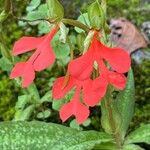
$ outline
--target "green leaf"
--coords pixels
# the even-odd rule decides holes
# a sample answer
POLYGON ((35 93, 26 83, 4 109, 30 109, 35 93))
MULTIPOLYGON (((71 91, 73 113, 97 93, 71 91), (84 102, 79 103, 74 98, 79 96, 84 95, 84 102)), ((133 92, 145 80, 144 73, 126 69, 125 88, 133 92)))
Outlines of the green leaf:
POLYGON ((14 121, 24 121, 29 120, 29 119, 35 108, 35 105, 31 104, 33 105, 28 106, 26 109, 22 110, 20 110, 16 111, 14 119, 14 121))
POLYGON ((29 5, 26 9, 28 11, 32 11, 38 7, 40 5, 41 1, 42 0, 32 0, 29 5))
POLYGON ((134 78, 132 70, 130 70, 128 74, 127 83, 126 88, 118 94, 116 101, 116 104, 120 113, 121 117, 121 125, 119 133, 120 133, 122 137, 123 139, 125 135, 128 128, 130 122, 133 116, 134 108, 135 100, 134 102, 135 95, 134 78))
POLYGON ((0 149, 7 150, 15 149, 16 150, 68 150, 90 150, 97 144, 108 142, 112 140, 110 136, 102 132, 90 131, 79 131, 74 129, 51 123, 31 122, 3 122, 5 123, 0 123, 0 149))
POLYGON ((70 123, 70 127, 74 129, 81 130, 82 130, 82 126, 81 128, 80 126, 76 121, 76 119, 73 119, 70 123))
POLYGON ((137 129, 127 136, 126 144, 127 143, 145 143, 150 144, 150 124, 145 124, 147 125, 143 125, 137 129))
POLYGON ((67 66, 70 61, 70 57, 68 56, 69 57, 65 57, 65 59, 60 59, 57 61, 58 65, 64 67, 62 66, 67 66))
POLYGON ((32 102, 33 102, 36 101, 34 102, 39 102, 40 100, 40 96, 37 88, 35 84, 33 82, 27 89, 30 95, 34 97, 33 98, 32 102), (34 100, 35 101, 33 101, 33 100, 34 100))
MULTIPOLYGON (((7 45, 0 41, 0 51, 3 58, 7 59, 5 60, 7 64, 9 62, 9 64, 13 62, 13 58, 11 54, 10 51, 6 45, 7 45)), ((3 39, 4 38, 3 35, 1 35, 2 36, 1 38, 3 39)), ((0 32, 3 32, 1 31, 2 30, 2 28, 0 29, 0 32)), ((1 33, 2 34, 2 33, 1 33)))
POLYGON ((68 44, 58 43, 54 46, 54 49, 57 59, 62 59, 68 56, 70 52, 70 48, 69 48, 68 44))
POLYGON ((112 143, 113 142, 109 142, 107 143, 102 143, 97 145, 92 149, 95 150, 117 150, 116 144, 112 143))
POLYGON ((83 124, 84 127, 86 127, 90 125, 91 123, 91 119, 89 117, 83 124))
POLYGON ((18 99, 18 100, 15 107, 17 109, 19 109, 23 110, 24 109, 26 104, 30 101, 31 97, 30 95, 21 95, 23 96, 19 96, 18 99))
POLYGON ((62 106, 63 105, 68 102, 69 102, 72 97, 74 90, 72 90, 65 96, 66 97, 60 100, 53 100, 52 104, 52 108, 55 110, 59 111, 62 106))
POLYGON ((101 104, 102 116, 101 120, 102 126, 105 130, 105 132, 110 133, 108 134, 116 133, 119 135, 122 140, 124 140, 124 137, 126 133, 128 127, 133 115, 134 105, 134 79, 132 70, 130 70, 128 74, 128 81, 125 89, 118 94, 116 100, 113 100, 113 98, 111 98, 112 88, 109 88, 105 97, 104 100, 102 100, 101 104), (110 108, 111 106, 111 110, 110 112, 110 108), (111 119, 112 118, 114 119, 111 119))
POLYGON ((52 42, 52 46, 54 49, 54 51, 56 55, 57 59, 61 59, 65 58, 69 55, 70 51, 69 45, 66 43, 62 43, 59 38, 60 36, 60 32, 58 32, 54 38, 52 42))
POLYGON ((103 10, 101 5, 100 4, 98 0, 94 2, 89 6, 88 11, 88 16, 91 24, 93 28, 97 29, 101 29, 104 28, 105 22, 106 20, 104 10, 103 10))
POLYGON ((144 149, 137 145, 131 144, 127 145, 124 145, 123 150, 144 150, 144 149))
POLYGON ((26 17, 23 18, 30 21, 35 21, 41 19, 47 19, 48 17, 47 12, 48 14, 48 9, 46 4, 41 4, 43 5, 40 5, 38 9, 34 11, 29 11, 26 17))
POLYGON ((46 110, 37 114, 37 118, 41 119, 45 119, 49 117, 50 117, 51 113, 51 110, 49 109, 46 110))
POLYGON ((53 100, 52 104, 52 108, 55 110, 59 111, 63 104, 65 104, 67 101, 65 98, 61 100, 53 100))
POLYGON ((60 2, 58 1, 60 0, 47 0, 48 12, 49 19, 53 20, 54 21, 60 22, 61 20, 64 16, 64 9, 60 2))
POLYGON ((3 57, 1 58, 0 59, 0 68, 4 71, 10 71, 11 70, 13 66, 7 58, 3 57))
POLYGON ((6 12, 4 9, 0 14, 0 23, 1 23, 6 20, 9 14, 9 12, 6 12))
POLYGON ((46 21, 41 21, 38 25, 38 30, 40 35, 49 33, 51 28, 51 24, 46 21))
MULTIPOLYGON (((88 26, 90 26, 90 20, 89 22, 88 14, 86 13, 82 14, 78 17, 78 19, 77 20, 84 24, 88 26)), ((75 27, 76 32, 81 33, 85 31, 77 27, 75 27)))
POLYGON ((33 11, 29 13, 28 13, 26 17, 24 19, 31 21, 34 21, 42 19, 46 19, 47 18, 47 14, 46 16, 45 12, 41 11, 33 11))
POLYGON ((52 102, 52 95, 51 91, 49 91, 41 98, 40 103, 47 102, 52 102))
POLYGON ((114 100, 112 96, 112 87, 109 87, 105 96, 101 103, 101 110, 102 114, 101 121, 102 126, 106 133, 113 134, 117 133, 121 125, 121 119, 120 114, 117 108, 115 102, 114 104, 114 100))

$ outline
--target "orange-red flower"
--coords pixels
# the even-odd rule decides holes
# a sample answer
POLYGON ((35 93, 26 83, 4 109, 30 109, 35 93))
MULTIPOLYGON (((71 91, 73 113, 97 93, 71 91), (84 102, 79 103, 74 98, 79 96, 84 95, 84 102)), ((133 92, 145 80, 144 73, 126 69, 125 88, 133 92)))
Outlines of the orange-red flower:
POLYGON ((29 59, 29 60, 25 62, 21 62, 17 63, 13 69, 12 69, 10 77, 13 79, 13 78, 20 77, 23 79, 22 86, 25 87, 29 86, 33 81, 35 77, 35 71, 40 71, 45 69, 50 65, 54 63, 55 59, 55 55, 51 46, 50 43, 54 36, 57 32, 59 29, 60 28, 56 25, 51 31, 51 32, 44 36, 35 38, 36 37, 23 37, 16 42, 13 48, 13 55, 15 55, 15 56, 23 53, 28 52, 32 50, 36 50, 33 54, 29 59))
POLYGON ((68 103, 64 104, 60 110, 60 116, 63 122, 73 115, 76 117, 78 123, 80 124, 82 123, 88 118, 89 114, 89 107, 92 107, 98 104, 104 96, 106 93, 107 88, 108 84, 112 84, 114 86, 119 89, 123 89, 125 86, 126 81, 126 77, 123 74, 117 73, 113 71, 109 71, 101 60, 101 63, 99 60, 99 65, 103 70, 103 72, 101 72, 101 76, 100 76, 94 80, 88 79, 83 80, 79 80, 71 76, 70 75, 69 80, 66 86, 64 88, 63 86, 65 79, 64 77, 58 78, 55 82, 53 86, 52 93, 52 95, 55 100, 59 100, 63 98, 68 92, 74 89, 74 95, 70 101, 68 103))
POLYGON ((89 114, 89 106, 95 106, 100 100, 104 95, 106 91, 107 82, 102 78, 92 81, 93 80, 89 79, 82 81, 76 79, 71 76, 70 77, 67 85, 63 88, 64 79, 65 79, 64 77, 58 78, 55 82, 53 86, 52 92, 53 98, 57 100, 61 99, 70 91, 74 89, 74 94, 72 98, 69 103, 64 104, 60 110, 60 116, 63 122, 73 115, 76 117, 78 123, 80 124, 82 123, 88 118, 89 114))
POLYGON ((98 35, 97 31, 94 36, 91 44, 90 47, 86 53, 82 56, 70 62, 68 69, 70 74, 70 77, 68 83, 65 88, 63 88, 64 78, 64 77, 57 79, 54 84, 52 92, 55 99, 60 99, 64 97, 71 89, 75 88, 75 90, 73 98, 68 103, 64 104, 60 110, 60 116, 63 121, 66 121, 70 116, 74 115, 76 117, 78 124, 82 123, 86 120, 89 115, 89 107, 92 107, 98 104, 102 98, 106 94, 107 88, 107 87, 110 83, 112 85, 116 88, 121 90, 125 88, 126 82, 126 78, 124 74, 122 74, 126 72, 129 70, 130 66, 130 57, 126 51, 120 48, 109 48, 103 44, 97 39, 98 35), (93 66, 95 61, 97 62, 100 72, 100 76, 93 80, 91 78, 91 74, 93 70, 93 66), (105 62, 109 63, 111 66, 111 68, 106 65, 105 62))
MULTIPOLYGON (((105 61, 109 63, 112 69, 113 70, 118 73, 124 73, 128 72, 131 63, 129 54, 124 50, 120 48, 110 48, 106 46, 96 38, 98 38, 98 33, 96 32, 92 40, 90 47, 84 55, 72 61, 69 65, 69 71, 72 76, 80 80, 84 80, 90 78, 93 69, 93 65, 95 61, 99 64, 99 62, 103 61, 103 62, 105 61)), ((102 68, 99 65, 100 71, 101 72, 103 72, 102 68)))

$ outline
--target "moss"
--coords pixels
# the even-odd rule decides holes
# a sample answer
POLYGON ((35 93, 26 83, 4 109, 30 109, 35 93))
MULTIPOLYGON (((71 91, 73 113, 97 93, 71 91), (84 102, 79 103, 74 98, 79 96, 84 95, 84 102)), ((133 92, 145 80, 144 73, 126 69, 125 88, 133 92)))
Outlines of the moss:
POLYGON ((5 120, 3 121, 11 120, 13 117, 15 110, 15 104, 16 100, 15 96, 15 92, 14 88, 15 89, 13 85, 13 82, 10 82, 10 81, 5 75, 1 77, 0 80, 0 96, 1 94, 0 99, 0 120, 5 120))

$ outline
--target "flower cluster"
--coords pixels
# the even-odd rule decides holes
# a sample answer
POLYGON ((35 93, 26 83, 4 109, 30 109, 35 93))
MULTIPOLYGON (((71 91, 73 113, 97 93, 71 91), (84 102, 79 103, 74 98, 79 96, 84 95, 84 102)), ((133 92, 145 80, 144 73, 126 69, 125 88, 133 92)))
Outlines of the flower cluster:
POLYGON ((89 48, 85 54, 78 58, 70 62, 68 67, 69 77, 68 81, 66 86, 64 87, 65 78, 63 77, 57 79, 54 84, 52 92, 54 98, 59 100, 60 99, 64 97, 70 90, 75 89, 74 95, 71 100, 71 101, 63 105, 61 109, 60 110, 60 116, 63 121, 65 121, 70 117, 73 115, 76 117, 78 123, 80 124, 82 123, 88 118, 89 114, 89 107, 92 107, 98 104, 102 98, 106 94, 107 88, 109 84, 113 85, 116 88, 120 90, 124 89, 126 84, 126 78, 124 74, 122 74, 128 72, 131 63, 129 54, 124 50, 120 48, 110 48, 106 46, 98 39, 99 35, 97 31, 96 30, 92 40, 89 48), (95 79, 91 79, 91 75, 93 71, 93 67, 95 62, 98 64, 99 70, 99 76, 95 79), (106 63, 108 64, 110 65, 106 65, 106 63))
POLYGON ((41 37, 23 37, 16 42, 13 48, 13 55, 15 56, 23 53, 28 52, 32 50, 36 50, 30 58, 25 62, 21 62, 17 63, 13 69, 12 69, 10 77, 12 78, 21 77, 23 78, 22 86, 24 87, 28 87, 33 81, 35 77, 35 71, 41 71, 47 68, 48 66, 53 64, 55 60, 55 55, 51 46, 50 43, 52 40, 54 36, 58 31, 60 26, 56 25, 52 28, 51 32, 41 37))
MULTIPOLYGON (((90 113, 89 107, 93 107, 97 105, 104 96, 106 94, 107 88, 109 84, 113 85, 114 87, 120 90, 124 89, 126 84, 126 78, 123 73, 129 72, 130 64, 130 58, 127 52, 120 48, 109 48, 102 43, 99 39, 99 35, 97 31, 94 31, 94 34, 87 52, 80 57, 76 59, 71 61, 68 66, 68 74, 69 72, 68 78, 64 77, 61 77, 56 80, 53 86, 52 93, 54 99, 59 100, 63 98, 69 91, 74 90, 74 94, 71 100, 67 103, 62 106, 60 110, 60 116, 63 122, 73 115, 75 116, 79 124, 83 123, 88 117, 90 113), (97 65, 98 76, 95 78, 91 78, 92 73, 94 69, 95 61, 97 65)), ((13 49, 13 54, 18 55, 32 50, 36 50, 30 58, 25 62, 20 62, 16 64, 12 71, 10 76, 11 78, 22 77, 23 80, 22 85, 23 87, 27 87, 31 84, 35 77, 35 71, 41 71, 47 68, 48 66, 53 64, 55 60, 55 55, 53 51, 52 47, 50 43, 55 35, 59 31, 59 26, 55 25, 52 29, 50 33, 41 37, 23 37, 16 42, 13 49)))

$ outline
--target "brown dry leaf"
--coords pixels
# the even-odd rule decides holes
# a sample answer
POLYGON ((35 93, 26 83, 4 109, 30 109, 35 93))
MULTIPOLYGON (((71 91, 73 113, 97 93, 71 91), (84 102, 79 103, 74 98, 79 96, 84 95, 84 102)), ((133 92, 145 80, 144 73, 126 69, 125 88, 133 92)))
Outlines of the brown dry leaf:
POLYGON ((112 19, 110 22, 110 26, 112 30, 111 35, 112 40, 117 47, 120 47, 125 49, 130 53, 131 53, 140 48, 144 48, 147 47, 147 44, 143 36, 133 24, 126 19, 124 18, 120 18, 116 19, 112 19))

